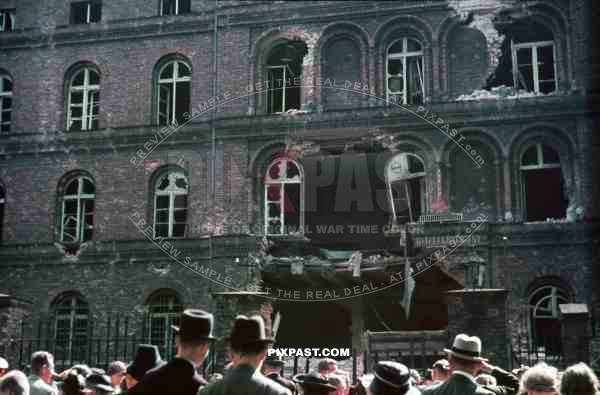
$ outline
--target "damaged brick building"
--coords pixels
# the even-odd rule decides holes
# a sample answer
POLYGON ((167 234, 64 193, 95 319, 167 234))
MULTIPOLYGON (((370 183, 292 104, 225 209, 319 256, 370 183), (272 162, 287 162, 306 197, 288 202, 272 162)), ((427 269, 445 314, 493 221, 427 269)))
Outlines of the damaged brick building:
POLYGON ((19 344, 13 339, 26 333, 52 349, 63 363, 89 359, 109 313, 132 320, 121 335, 155 343, 168 355, 172 324, 184 306, 200 306, 217 314, 219 335, 225 335, 232 311, 259 308, 264 314, 279 313, 278 345, 290 347, 348 347, 362 352, 371 346, 368 332, 396 332, 408 339, 431 339, 416 345, 433 358, 452 330, 480 331, 491 353, 507 363, 521 363, 524 356, 563 359, 566 305, 587 318, 585 338, 593 338, 593 318, 600 314, 598 259, 598 157, 596 100, 598 72, 593 29, 598 10, 593 0, 463 0, 371 2, 300 1, 114 0, 66 1, 0 0, 0 227, 0 308, 5 321, 45 319, 36 329, 6 325, 0 351, 15 356, 19 344))

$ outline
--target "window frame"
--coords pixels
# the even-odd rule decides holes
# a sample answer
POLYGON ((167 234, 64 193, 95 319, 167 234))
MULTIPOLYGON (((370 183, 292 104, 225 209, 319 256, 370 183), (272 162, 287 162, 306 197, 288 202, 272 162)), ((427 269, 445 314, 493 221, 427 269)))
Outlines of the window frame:
POLYGON ((554 89, 550 92, 548 94, 556 91, 558 87, 558 72, 555 42, 551 40, 531 42, 516 43, 511 39, 511 49, 512 65, 514 88, 519 91, 519 68, 517 54, 518 49, 526 49, 530 50, 532 75, 533 93, 539 94, 541 93, 539 88, 540 82, 554 82, 554 89), (554 79, 540 81, 539 76, 540 72, 538 58, 538 48, 542 47, 552 47, 554 79))
POLYGON ((189 178, 183 169, 176 168, 174 169, 167 169, 159 173, 153 180, 152 188, 153 188, 152 216, 153 232, 153 239, 182 239, 186 238, 188 232, 189 210, 189 178), (168 232, 168 236, 161 236, 157 235, 157 218, 158 214, 157 207, 157 201, 159 196, 168 196, 169 200, 169 207, 167 208, 168 218, 167 228, 168 232), (184 231, 182 236, 173 236, 173 230, 175 223, 174 217, 176 209, 174 205, 176 196, 186 196, 186 202, 185 208, 186 216, 186 220, 184 224, 184 231), (177 175, 182 176, 186 182, 186 193, 175 190, 158 191, 159 184, 164 177, 169 177, 169 185, 166 189, 170 188, 177 175))
MULTIPOLYGON (((566 288, 554 283, 542 285, 534 289, 528 294, 527 301, 527 307, 528 311, 527 320, 527 331, 530 347, 537 352, 537 348, 543 346, 538 344, 539 338, 538 340, 535 331, 535 326, 536 320, 559 320, 559 304, 569 303, 572 298, 570 294, 566 288), (550 305, 551 310, 550 315, 538 315, 537 310, 541 308, 540 305, 549 298, 551 298, 550 305), (532 304, 532 301, 536 295, 547 290, 550 289, 550 294, 545 296, 540 297, 536 304, 532 304)), ((561 339, 557 339, 561 344, 561 339)))
MULTIPOLYGON (((396 222, 399 218, 396 212, 395 201, 393 195, 392 186, 396 183, 405 183, 410 180, 420 178, 420 184, 421 216, 426 211, 427 203, 427 194, 426 169, 425 162, 419 155, 409 152, 404 152, 393 155, 387 162, 385 168, 385 180, 388 197, 392 210, 393 220, 396 222), (390 168, 395 158, 400 157, 400 163, 405 164, 408 175, 390 179, 390 168), (421 172, 411 173, 408 163, 408 157, 414 157, 420 162, 423 167, 423 171, 421 172)), ((409 204, 409 224, 418 220, 418 218, 413 218, 413 210, 412 205, 409 204)), ((405 193, 409 193, 408 187, 404 184, 405 193)), ((413 199, 406 199, 409 202, 413 199)))
POLYGON ((407 64, 407 59, 411 57, 420 58, 420 63, 417 59, 417 65, 421 64, 420 78, 421 86, 422 102, 425 102, 426 93, 425 82, 425 52, 422 44, 419 40, 409 37, 403 37, 392 41, 387 47, 385 54, 385 83, 386 99, 389 105, 392 96, 400 96, 400 93, 394 93, 390 92, 389 82, 390 78, 398 75, 389 74, 389 64, 390 60, 396 60, 400 59, 402 62, 402 71, 403 89, 401 94, 402 100, 402 104, 420 104, 418 103, 408 103, 407 64), (411 40, 419 44, 421 48, 419 51, 408 51, 408 41, 411 40), (390 55, 390 51, 393 46, 402 40, 402 52, 395 52, 390 55))
POLYGON ((189 6, 189 10, 185 11, 180 11, 180 4, 182 0, 173 0, 175 5, 175 9, 173 14, 170 13, 166 14, 164 12, 164 7, 165 1, 169 1, 167 0, 160 0, 159 3, 159 16, 172 16, 181 15, 189 13, 191 13, 191 0, 190 1, 189 6))
POLYGON ((91 226, 85 225, 85 219, 87 215, 92 215, 93 219, 95 212, 95 184, 92 178, 83 174, 82 174, 69 178, 65 183, 60 197, 61 207, 61 218, 59 239, 61 243, 72 244, 82 243, 91 240, 93 237, 93 232, 94 228, 93 221, 91 226), (77 223, 76 228, 76 240, 65 240, 64 236, 65 220, 65 207, 68 199, 76 201, 77 207, 77 216, 75 219, 77 223), (78 190, 76 195, 66 195, 66 191, 73 181, 78 181, 78 190), (89 200, 93 201, 94 209, 91 214, 84 211, 82 209, 83 202, 89 200), (84 181, 89 181, 92 185, 94 189, 94 194, 83 194, 84 181), (86 228, 91 230, 91 234, 89 239, 85 240, 83 238, 86 228))
POLYGON ((14 82, 12 78, 6 73, 0 73, 0 133, 10 133, 11 131, 14 99, 13 90, 14 92, 14 82), (3 109, 5 97, 11 100, 10 108, 6 109, 3 109), (11 87, 10 91, 4 91, 5 79, 10 81, 11 87), (2 122, 2 117, 4 113, 10 113, 10 120, 6 122, 2 122), (8 123, 8 130, 2 132, 2 127, 8 123))
POLYGON ((145 305, 147 313, 146 323, 144 337, 148 343, 157 345, 161 350, 161 354, 166 360, 170 357, 169 352, 172 352, 174 347, 172 342, 174 333, 171 329, 171 325, 178 325, 181 313, 184 309, 183 301, 179 294, 175 291, 171 289, 160 289, 151 294, 145 305), (164 333, 161 333, 161 339, 162 343, 157 344, 156 339, 153 335, 154 320, 159 320, 163 322, 164 328, 164 333), (164 298, 169 298, 169 305, 159 304, 164 298), (168 307, 170 311, 166 312, 156 312, 152 310, 160 310, 164 307, 168 307))
POLYGON ((0 9, 0 32, 10 32, 15 30, 15 24, 16 10, 13 8, 10 8, 6 9, 0 9), (10 23, 10 28, 9 29, 5 28, 7 27, 7 23, 6 22, 7 16, 8 16, 10 23))
POLYGON ((265 91, 266 98, 267 112, 269 114, 286 113, 286 88, 288 87, 286 73, 287 75, 288 71, 292 79, 296 77, 291 68, 287 63, 282 65, 267 65, 265 68, 266 74, 265 81, 271 81, 269 75, 271 72, 271 70, 281 69, 283 70, 282 77, 282 84, 281 88, 274 88, 272 87, 266 90, 265 91), (282 100, 281 111, 272 111, 274 99, 273 95, 275 95, 277 90, 281 90, 282 100))
POLYGON ((156 116, 155 120, 157 125, 165 126, 172 125, 178 125, 176 114, 177 102, 177 83, 188 82, 189 96, 191 100, 191 93, 192 69, 190 64, 182 59, 178 58, 172 58, 163 62, 158 69, 156 80, 156 116), (172 97, 167 98, 168 103, 166 116, 167 120, 166 124, 161 124, 161 113, 160 109, 161 103, 161 89, 165 88, 165 86, 166 85, 172 85, 172 87, 166 87, 169 91, 168 94, 172 97), (162 78, 161 75, 165 68, 172 64, 173 66, 173 72, 169 78, 162 78), (179 64, 183 64, 189 70, 189 76, 179 77, 179 64), (167 111, 171 108, 171 114, 167 111))
MULTIPOLYGON (((67 351, 66 353, 67 359, 56 360, 54 364, 70 365, 74 362, 84 362, 73 359, 73 351, 76 347, 74 346, 76 334, 76 321, 81 320, 85 320, 85 339, 84 344, 80 350, 84 356, 84 360, 88 353, 89 332, 91 323, 90 318, 90 310, 89 305, 85 299, 78 293, 74 292, 66 292, 58 296, 52 303, 51 307, 53 322, 53 336, 54 344, 58 344, 59 330, 59 321, 68 321, 69 325, 68 331, 63 331, 67 333, 67 351), (67 299, 70 303, 68 313, 64 313, 60 310, 66 310, 63 304, 67 299), (79 311, 85 309, 85 313, 79 315, 79 311)), ((65 356, 65 353, 57 352, 54 357, 65 356)))
POLYGON ((70 131, 74 122, 78 120, 81 122, 81 130, 76 131, 90 131, 99 129, 100 101, 100 93, 101 75, 96 67, 89 65, 85 65, 75 70, 70 77, 68 86, 67 113, 67 130, 70 131), (72 95, 77 92, 81 92, 82 96, 81 106, 73 104, 73 100, 72 95), (75 87, 73 85, 75 78, 83 71, 84 77, 83 85, 75 87), (98 84, 94 85, 90 85, 90 74, 92 71, 98 75, 98 84), (81 107, 81 117, 72 117, 72 107, 75 108, 74 106, 81 107), (95 102, 90 100, 89 95, 97 93, 99 99, 95 102), (94 121, 97 121, 98 126, 94 128, 94 121), (93 113, 94 106, 96 109, 96 114, 93 113))
POLYGON ((267 236, 279 236, 304 235, 305 217, 305 207, 304 196, 305 180, 303 168, 297 161, 284 157, 275 157, 266 168, 263 180, 263 205, 264 213, 263 217, 264 223, 264 234, 267 236), (278 233, 269 233, 269 219, 275 219, 278 217, 269 217, 269 205, 278 203, 270 200, 268 190, 269 186, 279 185, 279 203, 280 207, 285 207, 285 196, 286 198, 285 185, 299 185, 299 228, 299 232, 295 233, 290 233, 286 231, 285 216, 285 210, 279 210, 279 218, 280 224, 278 233), (270 169, 278 162, 282 162, 286 163, 286 174, 287 172, 287 162, 291 163, 298 169, 298 180, 288 180, 284 173, 283 179, 273 180, 268 177, 270 169))
POLYGON ((70 20, 70 25, 84 25, 93 23, 97 23, 101 22, 102 18, 102 0, 88 0, 86 1, 74 1, 70 3, 70 13, 71 11, 70 20), (73 6, 77 4, 85 4, 86 8, 86 17, 84 22, 75 22, 73 14, 73 6), (92 14, 92 5, 97 5, 100 7, 99 12, 99 16, 98 20, 93 21, 91 20, 92 14))

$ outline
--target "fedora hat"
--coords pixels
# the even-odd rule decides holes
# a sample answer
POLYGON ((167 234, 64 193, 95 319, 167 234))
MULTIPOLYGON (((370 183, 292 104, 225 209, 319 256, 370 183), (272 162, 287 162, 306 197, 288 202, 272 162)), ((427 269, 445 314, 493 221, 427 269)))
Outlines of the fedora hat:
POLYGON ((392 361, 380 361, 375 367, 373 376, 368 386, 369 390, 375 395, 380 394, 403 394, 407 392, 410 387, 410 370, 404 365, 400 363, 392 361))
POLYGON ((273 355, 268 355, 263 362, 264 364, 276 367, 281 367, 285 365, 285 361, 275 354, 273 355))
POLYGON ((138 381, 143 378, 147 371, 163 364, 157 346, 146 344, 140 344, 137 349, 133 362, 128 365, 125 372, 130 375, 138 381))
POLYGON ((114 393, 116 389, 112 386, 111 381, 109 377, 103 374, 97 373, 93 373, 85 379, 85 387, 89 389, 99 389, 105 392, 114 393))
POLYGON ((466 334, 458 334, 455 338, 451 349, 443 349, 447 354, 461 359, 472 361, 487 361, 487 359, 481 357, 481 351, 482 347, 480 338, 476 336, 469 336, 466 334))
POLYGON ((320 394, 329 394, 329 392, 335 391, 336 387, 331 384, 325 379, 321 378, 319 375, 312 373, 314 374, 298 374, 293 377, 293 381, 299 384, 302 388, 305 395, 320 394))
POLYGON ((172 328, 182 341, 188 340, 192 341, 199 340, 216 340, 212 333, 214 325, 214 318, 212 314, 200 309, 185 309, 180 318, 180 326, 172 325, 172 328))
POLYGON ((263 318, 261 316, 255 315, 250 317, 243 315, 238 315, 234 321, 230 336, 225 339, 233 349, 238 349, 241 347, 265 344, 266 345, 274 343, 274 339, 266 336, 265 326, 263 318))

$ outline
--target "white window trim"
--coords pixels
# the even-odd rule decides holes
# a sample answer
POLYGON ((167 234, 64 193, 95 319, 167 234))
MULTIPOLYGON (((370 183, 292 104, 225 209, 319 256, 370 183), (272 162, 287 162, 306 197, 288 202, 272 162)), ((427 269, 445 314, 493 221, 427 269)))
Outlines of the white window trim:
MULTIPOLYGON (((520 170, 536 170, 558 168, 562 168, 560 163, 544 163, 543 152, 542 146, 546 144, 540 143, 535 144, 537 155, 537 163, 534 165, 520 165, 520 170)), ((523 150, 523 154, 532 147, 530 145, 524 152, 523 150)), ((549 147, 554 150, 554 148, 547 145, 549 147)), ((522 155, 521 157, 521 164, 522 162, 522 155)), ((557 152, 558 156, 560 154, 557 152)))
MULTIPOLYGON (((12 113, 13 107, 12 102, 10 108, 6 109, 3 109, 3 104, 4 98, 8 98, 13 99, 13 88, 9 91, 5 92, 4 89, 4 80, 6 79, 13 83, 12 78, 5 74, 1 74, 0 77, 0 125, 9 125, 9 130, 12 123, 12 113), (11 121, 6 122, 2 122, 1 117, 3 113, 11 113, 11 121)), ((14 84, 13 87, 14 89, 14 84)))
MULTIPOLYGON (((175 10, 174 14, 166 14, 167 15, 179 15, 179 12, 180 0, 174 0, 175 4, 175 10)), ((164 1, 166 0, 161 0, 159 5, 160 15, 160 16, 164 16, 165 15, 163 12, 164 6, 164 1)))
MULTIPOLYGON (((284 65, 274 65, 266 67, 267 71, 267 76, 266 80, 270 82, 269 75, 269 71, 276 69, 283 69, 282 78, 282 86, 281 90, 282 98, 282 104, 281 111, 276 111, 272 113, 285 112, 286 104, 286 80, 289 78, 295 78, 295 75, 292 71, 288 64, 284 65), (289 72, 290 77, 286 76, 289 72)), ((273 96, 275 93, 275 87, 271 86, 266 90, 267 99, 266 99, 268 103, 270 98, 272 103, 273 100, 273 96)), ((273 104, 269 106, 273 109, 273 104)))
POLYGON ((159 344, 159 347, 169 347, 168 339, 169 328, 181 313, 183 310, 183 306, 178 296, 173 293, 164 293, 166 294, 156 295, 149 302, 147 305, 148 311, 148 315, 147 336, 147 340, 149 344, 154 340, 152 337, 153 319, 159 319, 165 322, 165 331, 163 335, 164 336, 162 340, 163 344, 159 344), (152 308, 164 306, 153 300, 155 297, 159 302, 161 297, 169 297, 169 306, 172 312, 153 312, 152 308), (179 306, 179 309, 174 309, 173 306, 179 306))
MULTIPOLYGON (((76 180, 78 181, 78 190, 76 195, 63 195, 61 201, 62 201, 61 220, 61 229, 60 238, 61 242, 83 242, 82 237, 86 226, 85 223, 85 213, 82 212, 82 200, 95 200, 95 194, 83 194, 84 179, 88 181, 94 185, 93 181, 88 177, 84 176, 80 176, 70 180, 65 187, 67 187, 76 180), (67 200, 75 200, 77 205, 77 215, 75 219, 77 223, 76 230, 76 240, 65 240, 64 234, 65 220, 65 208, 67 200)), ((93 230, 93 225, 87 228, 93 230)))
POLYGON ((0 32, 10 31, 14 31, 15 29, 15 13, 13 9, 4 9, 0 10, 0 32), (5 30, 6 28, 6 19, 7 15, 11 22, 11 30, 5 30))
MULTIPOLYGON (((417 178, 422 178, 420 182, 421 186, 421 203, 422 211, 426 211, 426 206, 427 186, 425 178, 426 173, 425 168, 425 163, 422 158, 415 154, 411 153, 402 153, 395 155, 389 159, 385 169, 386 186, 394 220, 398 219, 394 202, 392 189, 392 185, 397 182, 405 182, 417 178), (398 177, 390 179, 389 174, 389 167, 391 166, 392 160, 399 156, 400 158, 400 162, 403 168, 407 170, 406 176, 398 177), (409 155, 420 161, 423 166, 424 172, 409 173, 408 160, 409 155)), ((413 222, 418 220, 418 218, 413 218, 413 210, 411 205, 409 203, 409 222, 413 222)), ((410 202, 408 187, 404 184, 407 202, 410 202)))
POLYGON ((296 161, 285 158, 275 159, 267 168, 264 180, 264 233, 268 236, 283 236, 290 235, 286 230, 284 205, 285 203, 285 185, 294 184, 300 184, 300 193, 299 199, 300 203, 299 212, 300 225, 299 223, 300 234, 304 233, 305 218, 304 197, 304 174, 302 166, 296 161), (268 179, 269 170, 276 162, 284 162, 286 170, 289 161, 297 167, 299 174, 299 179, 295 180, 287 180, 284 173, 283 178, 279 180, 272 180, 268 179), (268 186, 278 185, 280 186, 279 190, 280 194, 279 199, 279 205, 280 209, 279 218, 275 217, 269 217, 269 203, 278 203, 269 199, 268 186), (280 222, 280 229, 278 233, 269 233, 269 219, 278 219, 280 222))
MULTIPOLYGON (((176 196, 188 196, 189 192, 189 186, 188 177, 181 171, 171 171, 160 175, 156 180, 154 187, 154 204, 153 239, 165 238, 165 236, 157 236, 157 217, 158 213, 157 208, 157 198, 160 196, 169 196, 168 221, 168 234, 167 238, 171 239, 186 238, 186 230, 182 236, 173 236, 173 232, 175 209, 174 204, 176 196), (165 175, 169 176, 170 182, 166 190, 162 191, 158 191, 158 184, 165 175), (184 192, 180 187, 171 188, 175 183, 176 178, 183 177, 186 182, 186 189, 184 192)), ((187 227, 187 213, 188 208, 186 202, 186 229, 187 227)))
POLYGON ((100 75, 93 67, 85 67, 82 69, 77 71, 72 77, 70 81, 69 87, 67 119, 68 130, 70 130, 72 124, 76 119, 81 121, 81 131, 92 130, 93 121, 96 120, 97 115, 94 117, 93 108, 95 105, 99 105, 99 101, 95 103, 91 94, 100 91, 100 84, 90 85, 90 72, 98 73, 98 79, 100 82, 100 75), (81 105, 82 109, 82 113, 81 117, 73 117, 72 114, 72 102, 72 94, 76 92, 82 92, 83 100, 81 105), (84 82, 82 86, 73 86, 73 82, 76 76, 83 72, 84 74, 84 82))
POLYGON ((518 74, 519 76, 519 69, 517 61, 517 49, 529 49, 531 50, 533 85, 534 93, 540 93, 539 86, 540 82, 539 77, 539 67, 537 51, 538 48, 552 46, 553 58, 554 80, 554 91, 557 91, 557 79, 558 77, 557 68, 556 47, 553 41, 545 41, 522 43, 515 43, 511 39, 511 48, 513 72, 513 80, 515 89, 519 89, 518 74))
MULTIPOLYGON (((54 322, 54 340, 57 341, 58 335, 58 321, 69 321, 67 352, 66 354, 69 358, 69 361, 55 361, 55 363, 73 362, 73 358, 72 353, 75 334, 75 321, 79 319, 85 319, 89 328, 89 308, 86 302, 75 295, 69 295, 70 306, 69 314, 59 314, 59 312, 55 313, 54 322), (77 314, 77 307, 79 303, 85 306, 87 313, 85 314, 77 314)), ((59 305, 60 306, 54 306, 55 311, 60 309, 64 309, 64 307, 59 305)), ((87 338, 87 331, 86 336, 87 338)))
POLYGON ((528 297, 527 305, 530 310, 527 321, 528 325, 528 335, 531 343, 533 346, 534 334, 534 321, 538 319, 543 319, 554 320, 558 319, 558 305, 562 303, 569 303, 568 295, 566 296, 559 294, 560 290, 562 294, 567 294, 564 288, 553 285, 547 285, 535 289, 528 297), (545 315, 537 315, 537 311, 541 303, 547 300, 549 298, 551 298, 551 310, 552 308, 551 316, 545 315), (547 289, 551 289, 550 295, 544 296, 534 305, 531 304, 531 300, 539 293, 547 289))
MULTIPOLYGON (((424 68, 424 53, 423 48, 419 51, 407 51, 409 38, 405 37, 401 39, 396 40, 389 45, 386 52, 386 61, 385 65, 386 71, 386 100, 389 102, 392 95, 398 95, 401 93, 394 93, 390 91, 389 84, 389 79, 397 75, 389 74, 389 61, 398 59, 402 60, 402 68, 403 90, 401 94, 402 96, 402 104, 407 104, 408 100, 407 93, 407 59, 410 57, 421 57, 421 62, 417 62, 417 67, 421 84, 421 88, 423 100, 425 99, 424 71, 419 66, 420 63, 424 68), (389 53, 391 47, 401 40, 402 42, 402 52, 389 53)), ((420 43, 421 47, 422 48, 422 44, 420 43)))
POLYGON ((167 124, 176 124, 176 110, 175 112, 177 98, 176 91, 178 82, 191 82, 191 69, 189 65, 180 60, 171 60, 163 65, 158 72, 157 95, 156 122, 160 125, 160 113, 161 91, 161 84, 167 84, 172 85, 172 90, 168 85, 170 98, 167 99, 171 101, 171 113, 167 113, 167 124), (173 64, 173 74, 168 78, 161 78, 162 71, 171 64, 173 64), (181 64, 189 70, 190 74, 189 76, 179 76, 179 65, 181 64))

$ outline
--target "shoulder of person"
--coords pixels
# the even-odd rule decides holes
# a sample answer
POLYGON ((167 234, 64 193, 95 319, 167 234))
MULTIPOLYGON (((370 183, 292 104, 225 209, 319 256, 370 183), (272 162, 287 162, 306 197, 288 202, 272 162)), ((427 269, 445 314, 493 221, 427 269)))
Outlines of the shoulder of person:
MULTIPOLYGON (((478 395, 501 395, 505 393, 506 392, 496 392, 492 387, 488 386, 477 386, 475 394, 478 395)), ((493 387, 498 390, 501 388, 497 387, 493 387)))
POLYGON ((265 387, 269 390, 268 393, 282 395, 291 395, 291 391, 279 383, 275 381, 270 379, 263 375, 259 373, 254 375, 253 379, 261 383, 265 387))
POLYGON ((197 392, 197 395, 209 395, 207 394, 213 395, 220 394, 222 391, 223 384, 223 380, 220 380, 200 387, 197 392))

